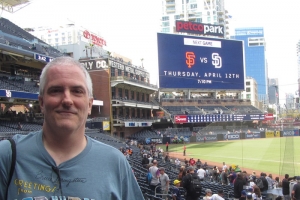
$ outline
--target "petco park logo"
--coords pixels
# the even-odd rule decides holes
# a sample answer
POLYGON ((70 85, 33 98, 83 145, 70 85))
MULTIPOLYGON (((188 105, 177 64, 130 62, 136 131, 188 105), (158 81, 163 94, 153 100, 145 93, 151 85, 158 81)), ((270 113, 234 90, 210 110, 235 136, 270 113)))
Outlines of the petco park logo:
POLYGON ((176 21, 176 31, 179 32, 185 32, 197 34, 208 35, 219 36, 224 37, 224 26, 207 24, 190 22, 184 21, 176 21))
POLYGON ((175 117, 175 123, 183 123, 187 122, 187 116, 185 115, 178 115, 176 116, 175 117))

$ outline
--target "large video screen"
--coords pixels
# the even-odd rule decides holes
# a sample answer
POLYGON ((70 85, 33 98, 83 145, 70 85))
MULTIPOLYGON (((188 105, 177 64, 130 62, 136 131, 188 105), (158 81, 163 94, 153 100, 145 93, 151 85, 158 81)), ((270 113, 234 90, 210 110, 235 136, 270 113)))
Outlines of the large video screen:
POLYGON ((158 33, 158 53, 159 75, 159 84, 160 88, 200 89, 233 90, 244 90, 244 81, 245 77, 244 72, 244 65, 243 42, 241 41, 220 39, 216 38, 196 37, 192 36, 158 33))

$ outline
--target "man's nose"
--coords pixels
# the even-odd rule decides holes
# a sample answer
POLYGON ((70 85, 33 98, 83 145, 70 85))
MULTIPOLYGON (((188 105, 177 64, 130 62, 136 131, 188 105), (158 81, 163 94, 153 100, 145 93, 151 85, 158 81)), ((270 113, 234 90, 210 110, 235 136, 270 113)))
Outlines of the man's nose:
POLYGON ((68 90, 67 90, 63 93, 63 97, 62 101, 63 105, 69 106, 73 104, 72 97, 71 96, 71 92, 68 90))

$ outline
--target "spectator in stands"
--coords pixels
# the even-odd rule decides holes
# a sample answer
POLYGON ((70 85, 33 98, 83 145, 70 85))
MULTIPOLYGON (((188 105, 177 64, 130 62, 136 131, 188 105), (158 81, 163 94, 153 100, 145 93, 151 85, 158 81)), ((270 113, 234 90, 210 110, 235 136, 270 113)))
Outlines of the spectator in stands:
POLYGON ((142 164, 144 168, 148 169, 149 161, 149 160, 146 155, 144 155, 142 160, 142 164))
POLYGON ((241 198, 240 196, 239 200, 246 200, 247 198, 246 199, 247 194, 246 190, 242 190, 241 194, 241 198))
POLYGON ((262 200, 262 196, 261 193, 260 188, 255 185, 254 187, 253 185, 253 188, 252 199, 257 200, 262 200))
POLYGON ((162 195, 162 198, 167 199, 167 195, 169 190, 169 181, 170 181, 168 176, 165 172, 165 168, 164 167, 160 167, 159 169, 160 173, 160 177, 159 177, 161 185, 161 193, 165 195, 162 195))
POLYGON ((149 165, 151 162, 152 164, 153 158, 151 156, 151 154, 148 154, 149 165))
POLYGON ((203 181, 205 177, 206 173, 206 172, 201 166, 199 170, 197 170, 197 174, 201 181, 203 181))
POLYGON ((196 163, 194 159, 192 157, 189 161, 190 166, 194 167, 195 163, 196 163))
POLYGON ((231 172, 228 176, 229 182, 232 187, 233 185, 233 181, 234 181, 236 177, 236 173, 235 173, 234 169, 231 169, 231 172))
POLYGON ((223 195, 224 197, 224 193, 223 190, 218 190, 218 194, 214 194, 211 196, 211 200, 224 200, 223 195))
POLYGON ((249 179, 253 179, 254 183, 255 182, 256 176, 256 172, 254 170, 251 175, 250 174, 249 179))
POLYGON ((205 192, 205 197, 204 195, 203 200, 211 200, 212 192, 210 189, 206 189, 205 192))
POLYGON ((282 191, 284 199, 285 200, 289 200, 291 199, 290 194, 290 182, 292 179, 293 178, 289 178, 289 174, 285 174, 285 178, 282 181, 282 191))
POLYGON ((237 173, 237 177, 234 182, 234 199, 239 199, 241 197, 241 193, 243 190, 244 182, 243 177, 241 173, 237 173))
POLYGON ((170 160, 169 153, 166 153, 165 160, 166 163, 170 162, 170 160))
POLYGON ((19 121, 18 124, 18 130, 22 130, 22 125, 19 121))
POLYGON ((176 157, 175 162, 176 167, 178 170, 181 166, 181 161, 177 158, 176 157))
POLYGON ((24 199, 42 197, 45 199, 50 199, 67 198, 71 195, 75 199, 81 199, 85 198, 94 199, 106 199, 109 197, 116 199, 143 199, 142 193, 133 174, 130 166, 125 157, 115 148, 92 139, 85 135, 85 126, 87 117, 91 112, 93 99, 92 86, 92 82, 88 72, 79 62, 69 57, 61 57, 53 60, 44 67, 40 79, 39 103, 44 117, 43 130, 25 135, 16 135, 12 138, 16 141, 17 160, 15 170, 11 180, 21 180, 25 183, 37 183, 44 186, 50 190, 43 190, 35 189, 32 184, 31 190, 24 185, 16 185, 14 181, 7 185, 11 163, 11 148, 10 143, 5 141, 0 143, 0 152, 8 152, 0 154, 1 171, 0 176, 0 199, 24 199), (25 191, 26 188, 31 193, 19 193, 20 190, 25 191))
POLYGON ((261 189, 261 193, 265 195, 267 195, 268 186, 268 182, 265 177, 266 177, 266 174, 262 172, 261 175, 261 177, 260 177, 263 183, 263 188, 261 189))
POLYGON ((268 183, 268 190, 272 190, 273 189, 274 181, 272 178, 272 174, 268 174, 270 175, 266 177, 266 179, 268 183))
POLYGON ((294 185, 292 191, 291 195, 293 200, 300 200, 300 176, 297 176, 296 178, 297 184, 294 185))
POLYGON ((166 152, 168 152, 169 143, 167 141, 166 146, 166 152))
POLYGON ((227 169, 227 164, 226 166, 225 162, 223 162, 222 171, 226 171, 224 170, 227 169))
POLYGON ((178 180, 182 181, 183 175, 184 177, 184 173, 185 167, 183 166, 181 166, 179 170, 178 179, 178 180))
POLYGON ((214 182, 218 182, 219 178, 219 170, 217 166, 215 166, 214 165, 212 174, 213 176, 213 180, 214 182))
POLYGON ((223 171, 222 171, 221 175, 222 185, 228 185, 228 177, 227 179, 228 175, 228 169, 227 168, 223 171))
POLYGON ((279 177, 276 177, 274 183, 274 188, 281 188, 282 186, 282 181, 281 183, 279 177))
POLYGON ((173 200, 181 200, 181 195, 180 191, 178 187, 180 187, 180 185, 181 181, 176 179, 175 181, 174 179, 174 183, 173 181, 174 186, 172 190, 172 196, 173 200))
MULTIPOLYGON (((157 166, 158 164, 157 160, 153 160, 153 167, 152 165, 149 169, 149 173, 150 171, 152 175, 152 179, 150 184, 150 188, 154 194, 155 192, 155 188, 159 185, 160 181, 159 180, 160 174, 157 166)), ((157 193, 160 193, 160 189, 159 186, 156 190, 157 193)))
POLYGON ((202 163, 199 158, 196 163, 197 169, 200 169, 202 164, 202 163))

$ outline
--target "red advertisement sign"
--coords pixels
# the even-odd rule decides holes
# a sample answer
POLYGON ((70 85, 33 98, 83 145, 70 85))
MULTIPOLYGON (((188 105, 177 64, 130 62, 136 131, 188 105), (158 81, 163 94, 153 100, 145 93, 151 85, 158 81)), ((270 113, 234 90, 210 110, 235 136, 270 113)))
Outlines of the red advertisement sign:
POLYGON ((102 38, 89 32, 90 31, 85 30, 83 33, 83 36, 87 39, 91 39, 92 43, 98 46, 102 47, 104 44, 106 47, 106 41, 102 38))
POLYGON ((265 121, 275 120, 274 119, 274 117, 272 113, 267 113, 269 114, 265 114, 265 121))
POLYGON ((187 116, 185 115, 177 115, 173 118, 175 119, 175 123, 186 123, 187 121, 187 116))

